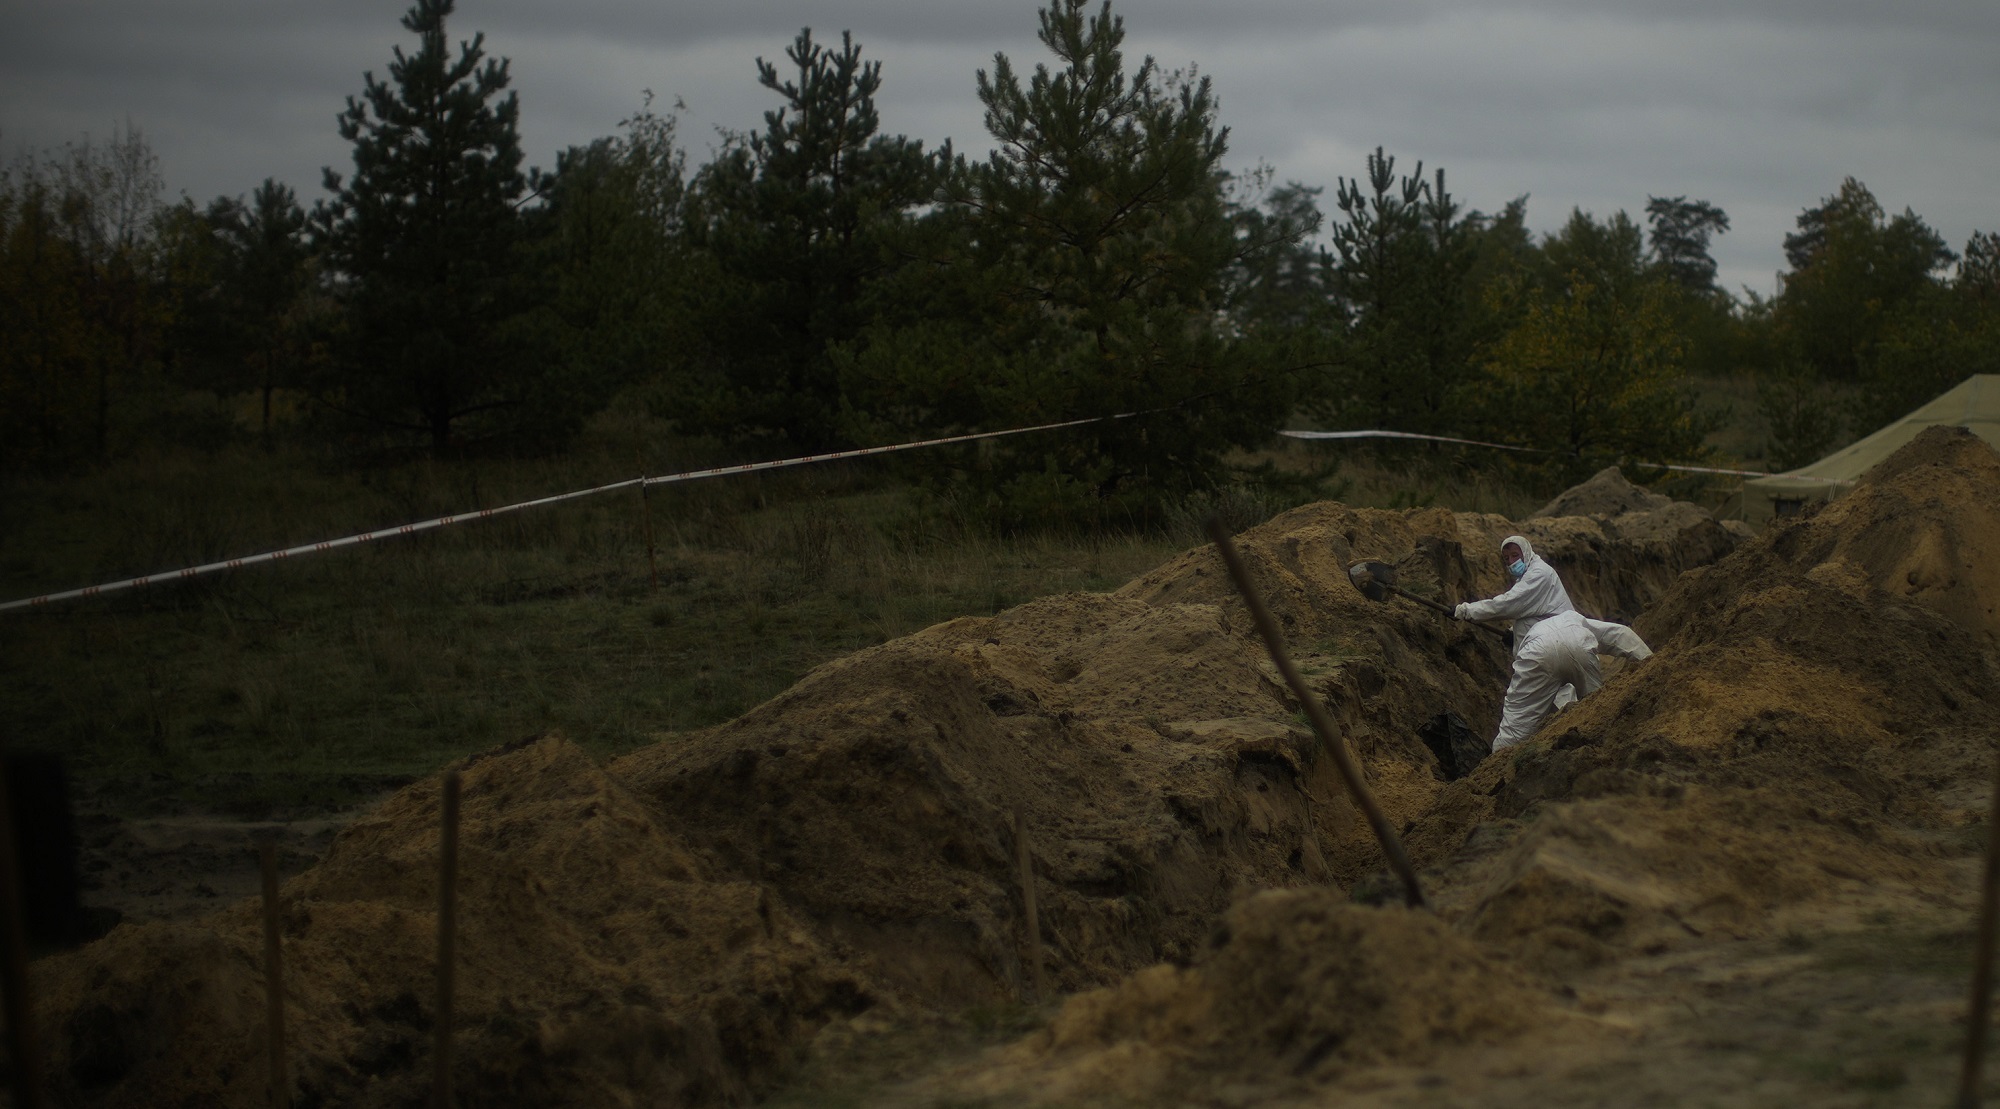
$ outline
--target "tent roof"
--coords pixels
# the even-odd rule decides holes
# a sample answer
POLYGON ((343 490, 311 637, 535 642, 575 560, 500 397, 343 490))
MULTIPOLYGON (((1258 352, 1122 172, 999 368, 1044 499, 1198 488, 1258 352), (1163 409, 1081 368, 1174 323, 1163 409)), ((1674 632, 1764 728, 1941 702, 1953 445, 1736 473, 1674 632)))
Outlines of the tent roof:
POLYGON ((1959 385, 1891 424, 1817 461, 1782 474, 1746 481, 1746 490, 1755 490, 1769 497, 1823 498, 1852 484, 1861 475, 1931 426, 1964 426, 2000 450, 2000 374, 1971 375, 1959 385))

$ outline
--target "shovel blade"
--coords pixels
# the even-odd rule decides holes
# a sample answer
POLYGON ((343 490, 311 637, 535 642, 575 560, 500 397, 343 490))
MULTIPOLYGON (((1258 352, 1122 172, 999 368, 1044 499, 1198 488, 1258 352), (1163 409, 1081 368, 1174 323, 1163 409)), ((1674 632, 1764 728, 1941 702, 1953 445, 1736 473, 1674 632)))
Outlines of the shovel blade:
POLYGON ((1385 602, 1390 595, 1389 587, 1395 585, 1397 574, 1394 566, 1379 561, 1366 561, 1353 564, 1348 571, 1351 582, 1364 597, 1374 602, 1385 602))

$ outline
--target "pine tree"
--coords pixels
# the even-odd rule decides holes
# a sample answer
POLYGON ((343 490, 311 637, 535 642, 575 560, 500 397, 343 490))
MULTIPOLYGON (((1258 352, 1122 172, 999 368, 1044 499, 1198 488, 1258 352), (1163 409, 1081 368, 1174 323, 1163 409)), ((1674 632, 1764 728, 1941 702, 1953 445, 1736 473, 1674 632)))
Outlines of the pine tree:
POLYGON ((756 59, 759 83, 783 98, 783 106, 766 112, 764 132, 737 138, 696 177, 688 233, 718 271, 697 308, 713 374, 706 387, 685 398, 682 426, 740 437, 776 436, 801 449, 821 449, 848 441, 836 350, 857 340, 872 319, 874 292, 905 260, 897 245, 917 207, 933 199, 939 164, 916 140, 880 134, 874 96, 881 86, 881 62, 863 62, 860 47, 844 32, 838 51, 816 43, 805 28, 786 52, 789 69, 756 59))
POLYGON ((1684 195, 1670 198, 1650 197, 1647 206, 1651 268, 1680 293, 1674 306, 1679 329, 1688 341, 1687 366, 1691 374, 1713 377, 1738 372, 1742 331, 1736 299, 1717 285, 1717 265, 1710 251, 1710 239, 1729 230, 1729 218, 1722 209, 1704 200, 1689 201, 1684 195))
POLYGON ((1230 196, 1228 203, 1241 248, 1228 273, 1230 319, 1239 332, 1317 330, 1333 325, 1335 305, 1329 289, 1330 257, 1326 250, 1310 241, 1325 221, 1317 202, 1321 190, 1292 181, 1271 189, 1269 169, 1261 168, 1252 174, 1231 179, 1232 192, 1246 192, 1247 197, 1230 196))
POLYGON ((999 450, 992 476, 1019 519, 1044 522, 1062 515, 1147 512, 1172 496, 1216 483, 1225 449, 1263 441, 1292 403, 1291 382, 1276 366, 1244 358, 1220 323, 1241 245, 1221 188, 1227 131, 1218 125, 1211 82, 1191 74, 1162 75, 1150 57, 1128 72, 1122 53, 1124 25, 1106 3, 1092 16, 1085 0, 1054 0, 1040 14, 1039 37, 1059 66, 1039 65, 1024 83, 1004 53, 977 80, 995 150, 984 163, 958 163, 949 195, 971 235, 962 278, 980 290, 965 301, 983 314, 966 338, 971 360, 984 372, 964 382, 961 409, 993 427, 1149 410, 1145 418, 1100 424, 1031 443, 1010 443, 999 450))
POLYGON ((1587 284, 1612 301, 1633 301, 1639 292, 1661 284, 1668 278, 1648 264, 1644 231, 1623 209, 1602 220, 1580 209, 1573 209, 1568 222, 1542 242, 1537 278, 1543 290, 1558 293, 1580 284, 1587 284))
POLYGON ((519 272, 521 223, 516 206, 526 187, 517 131, 519 109, 504 60, 485 60, 482 34, 450 51, 445 28, 454 0, 418 0, 401 22, 419 41, 414 54, 397 48, 385 82, 367 73, 362 97, 350 97, 339 123, 341 136, 353 144, 353 174, 324 174, 333 200, 315 214, 347 310, 350 339, 331 404, 383 424, 423 432, 437 448, 451 443, 462 420, 476 416, 489 428, 518 428, 532 423, 553 431, 577 414, 544 388, 518 325, 525 288, 519 272))
POLYGON ((1711 237, 1729 230, 1729 218, 1723 210, 1704 200, 1688 201, 1684 195, 1671 198, 1649 197, 1647 210, 1650 226, 1650 245, 1655 264, 1689 296, 1704 299, 1714 297, 1719 291, 1716 285, 1717 265, 1709 250, 1711 237))
POLYGON ((1261 166, 1252 173, 1229 179, 1226 204, 1235 229, 1238 252, 1224 279, 1224 318, 1236 355, 1257 362, 1292 367, 1300 380, 1324 376, 1339 358, 1345 321, 1332 290, 1333 271, 1330 253, 1311 239, 1325 222, 1316 202, 1321 190, 1292 182, 1271 188, 1272 170, 1261 166))
POLYGON ((1349 322, 1339 369, 1313 399, 1315 410, 1326 420, 1349 427, 1359 423, 1418 432, 1451 430, 1453 396, 1468 376, 1479 326, 1471 277, 1478 261, 1477 242, 1485 217, 1464 211, 1447 188, 1443 168, 1427 180, 1420 161, 1411 176, 1396 177, 1395 160, 1379 147, 1366 160, 1366 180, 1339 178, 1335 198, 1341 216, 1329 236, 1338 259, 1332 287, 1349 322))
POLYGON ((206 287, 183 322, 184 356, 202 365, 204 383, 223 392, 250 390, 260 397, 260 432, 268 439, 273 427, 273 398, 278 389, 302 384, 307 329, 304 306, 309 299, 312 274, 306 216, 291 188, 267 178, 248 200, 220 196, 200 216, 209 243, 206 287))

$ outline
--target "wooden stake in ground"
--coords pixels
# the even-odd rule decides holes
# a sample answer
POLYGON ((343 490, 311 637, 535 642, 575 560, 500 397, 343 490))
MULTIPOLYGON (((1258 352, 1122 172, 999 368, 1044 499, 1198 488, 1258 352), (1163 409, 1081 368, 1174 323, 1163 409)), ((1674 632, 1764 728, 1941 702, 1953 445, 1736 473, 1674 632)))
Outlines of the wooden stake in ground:
POLYGON ((643 464, 638 488, 642 512, 642 526, 648 559, 651 590, 656 592, 659 585, 656 558, 654 536, 650 518, 649 500, 647 496, 643 464))
POLYGON ((289 1103, 288 1079, 285 1065, 283 981, 276 845, 274 836, 266 836, 260 841, 259 849, 263 896, 265 944, 265 965, 267 984, 267 1021, 271 1102, 275 1109, 286 1109, 289 1103))
POLYGON ((1049 1000, 1044 971, 1031 848, 1027 835, 1027 824, 1023 807, 1016 805, 1013 814, 1013 826, 1019 876, 1022 894, 1028 960, 1035 999, 1038 1003, 1049 1000))
POLYGON ((2000 760, 1997 760, 1989 818, 1989 835, 1976 937, 1975 960, 1965 1046, 1956 1106, 1960 1109, 1975 1109, 1979 1106, 1984 1052, 1989 1022, 1996 925, 2000 916, 2000 760))
POLYGON ((441 839, 439 881, 437 992, 434 1049, 436 1109, 451 1109, 455 1102, 452 1090, 452 1018, 455 960, 455 897, 461 780, 459 771, 446 772, 442 781, 441 839))
POLYGON ((16 853, 11 800, 4 760, 0 758, 0 987, 4 987, 4 1004, 11 1063, 11 1074, 15 1109, 38 1109, 42 1104, 39 1065, 27 976, 26 938, 20 879, 21 871, 16 853))
POLYGON ((1246 605, 1274 663, 1296 699, 1300 702, 1321 743, 1331 754, 1349 792, 1366 817, 1384 853, 1386 861, 1405 886, 1406 904, 1421 908, 1425 903, 1418 880, 1398 838, 1376 803, 1360 771, 1348 753, 1336 725, 1291 662, 1277 626, 1256 593, 1245 568, 1229 536, 1216 519, 1210 517, 1205 527, 1246 605))

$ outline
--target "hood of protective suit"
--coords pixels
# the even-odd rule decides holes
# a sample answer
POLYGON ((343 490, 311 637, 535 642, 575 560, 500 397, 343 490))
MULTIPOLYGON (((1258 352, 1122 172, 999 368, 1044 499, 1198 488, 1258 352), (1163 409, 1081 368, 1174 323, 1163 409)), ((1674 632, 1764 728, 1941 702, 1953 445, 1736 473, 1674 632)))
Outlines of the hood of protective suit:
POLYGON ((1514 535, 1502 540, 1502 551, 1508 542, 1520 546, 1525 567, 1523 574, 1503 593, 1490 599, 1460 604, 1455 612, 1459 618, 1472 620, 1513 619, 1517 653, 1532 635, 1537 625, 1548 617, 1571 611, 1574 607, 1555 567, 1535 554, 1531 544, 1524 536, 1514 535))

